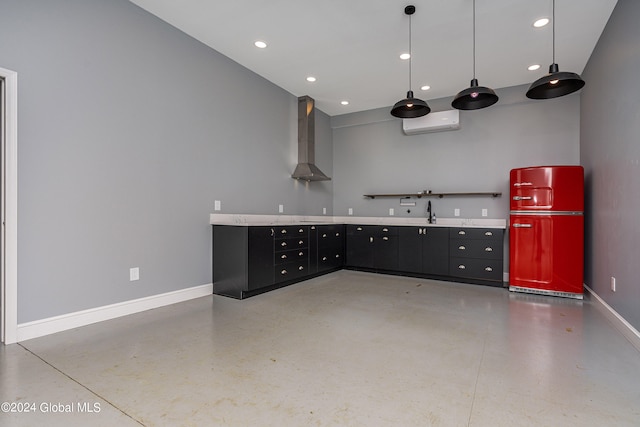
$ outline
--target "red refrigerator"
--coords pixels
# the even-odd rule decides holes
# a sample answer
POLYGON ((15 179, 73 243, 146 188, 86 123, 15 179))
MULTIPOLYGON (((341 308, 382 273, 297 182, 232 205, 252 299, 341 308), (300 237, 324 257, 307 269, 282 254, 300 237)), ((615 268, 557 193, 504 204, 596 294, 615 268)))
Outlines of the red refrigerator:
POLYGON ((584 216, 584 169, 580 166, 539 166, 510 170, 510 248, 509 287, 510 291, 542 294, 583 299, 584 216))

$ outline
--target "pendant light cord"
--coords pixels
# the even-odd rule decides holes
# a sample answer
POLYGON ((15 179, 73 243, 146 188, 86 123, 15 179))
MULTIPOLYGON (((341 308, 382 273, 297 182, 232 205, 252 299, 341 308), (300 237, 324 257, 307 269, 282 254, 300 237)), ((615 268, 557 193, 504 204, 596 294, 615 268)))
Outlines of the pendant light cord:
POLYGON ((412 89, 412 52, 411 41, 412 37, 411 20, 411 13, 409 16, 409 91, 413 90, 412 89))
POLYGON ((555 64, 555 0, 553 0, 552 3, 552 37, 553 41, 552 52, 552 63, 555 64))
POLYGON ((476 12, 475 5, 475 0, 473 0, 473 77, 475 80, 476 76, 476 25, 476 21, 475 16, 476 12))

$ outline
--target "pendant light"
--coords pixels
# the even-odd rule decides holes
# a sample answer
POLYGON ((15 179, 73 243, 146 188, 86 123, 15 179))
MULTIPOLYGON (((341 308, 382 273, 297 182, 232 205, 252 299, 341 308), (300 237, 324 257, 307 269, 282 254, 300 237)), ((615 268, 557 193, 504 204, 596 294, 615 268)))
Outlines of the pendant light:
POLYGON ((415 118, 427 115, 431 110, 425 101, 414 97, 413 91, 411 89, 411 58, 412 54, 411 49, 411 15, 415 13, 415 6, 409 5, 404 8, 405 14, 409 16, 409 90, 407 93, 407 98, 396 103, 391 110, 391 115, 400 118, 415 118))
POLYGON ((550 99, 570 94, 579 90, 586 84, 578 74, 570 72, 560 72, 558 65, 555 61, 555 0, 553 0, 553 15, 552 19, 553 31, 553 62, 549 68, 549 74, 546 75, 532 83, 526 94, 529 99, 550 99))
POLYGON ((475 76, 476 72, 476 67, 475 18, 475 0, 473 0, 473 79, 471 80, 470 87, 458 93, 454 98, 451 104, 454 108, 461 110, 475 110, 488 107, 496 103, 499 99, 494 90, 483 86, 479 86, 478 81, 475 76))

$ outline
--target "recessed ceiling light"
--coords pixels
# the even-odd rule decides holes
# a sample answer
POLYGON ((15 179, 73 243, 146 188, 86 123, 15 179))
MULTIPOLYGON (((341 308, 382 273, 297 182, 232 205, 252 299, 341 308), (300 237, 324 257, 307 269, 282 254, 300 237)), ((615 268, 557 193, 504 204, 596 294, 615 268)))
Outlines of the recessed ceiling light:
POLYGON ((312 76, 309 76, 305 79, 309 82, 315 82, 316 80, 316 78, 312 76))
POLYGON ((429 85, 425 85, 421 87, 421 90, 425 91, 430 89, 431 87, 429 85))
POLYGON ((254 43, 255 46, 261 49, 263 49, 267 47, 267 43, 259 40, 254 43))
POLYGON ((549 18, 540 18, 533 23, 533 26, 536 28, 540 28, 545 26, 550 22, 549 18))
POLYGON ((410 58, 410 54, 408 53, 403 53, 400 55, 400 59, 404 60, 408 60, 410 58))
POLYGON ((532 64, 534 65, 530 65, 528 68, 529 71, 534 71, 539 69, 540 67, 540 65, 538 64, 532 64))
POLYGON ((343 100, 342 102, 341 100, 341 105, 349 105, 349 101, 345 100, 343 100))

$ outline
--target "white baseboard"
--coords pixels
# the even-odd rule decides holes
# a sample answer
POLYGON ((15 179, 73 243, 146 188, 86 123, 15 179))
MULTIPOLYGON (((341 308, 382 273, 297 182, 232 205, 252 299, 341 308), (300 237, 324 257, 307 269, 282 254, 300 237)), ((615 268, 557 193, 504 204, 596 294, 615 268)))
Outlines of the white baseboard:
POLYGON ((18 342, 47 335, 120 317, 193 299, 213 294, 213 283, 198 286, 123 302, 48 318, 24 323, 17 325, 17 338, 18 342))
POLYGON ((640 332, 636 329, 618 313, 590 288, 584 284, 585 288, 597 303, 596 306, 600 308, 603 313, 613 324, 630 342, 639 352, 640 350, 640 332))

